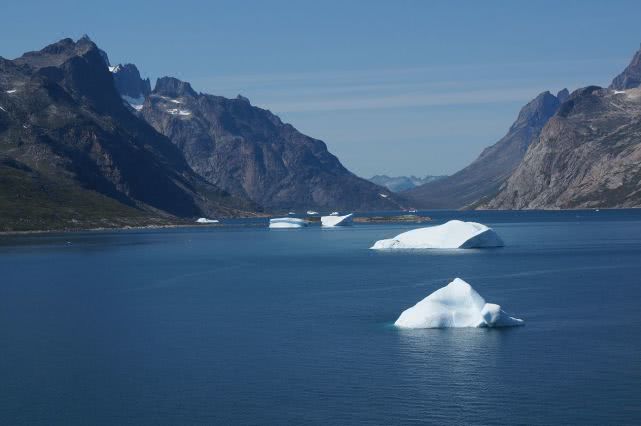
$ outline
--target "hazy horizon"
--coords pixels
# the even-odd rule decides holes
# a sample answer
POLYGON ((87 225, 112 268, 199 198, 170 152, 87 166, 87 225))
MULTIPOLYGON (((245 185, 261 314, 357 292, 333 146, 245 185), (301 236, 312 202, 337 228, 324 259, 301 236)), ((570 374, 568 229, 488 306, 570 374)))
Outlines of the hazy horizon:
POLYGON ((178 9, 175 2, 156 1, 152 7, 117 0, 104 5, 90 5, 75 0, 57 4, 27 1, 5 5, 5 20, 0 30, 0 56, 10 59, 68 36, 76 39, 86 32, 109 56, 112 63, 135 62, 143 75, 153 79, 167 74, 191 82, 195 90, 230 97, 243 94, 255 105, 269 109, 305 133, 326 142, 330 150, 353 172, 365 178, 377 174, 418 176, 452 174, 472 161, 483 149, 503 136, 525 102, 547 89, 554 93, 565 87, 571 90, 591 84, 604 86, 626 66, 641 42, 641 29, 637 24, 641 4, 626 1, 612 2, 607 9, 594 2, 540 2, 533 4, 458 2, 445 5, 409 1, 401 4, 274 2, 182 2, 178 9))

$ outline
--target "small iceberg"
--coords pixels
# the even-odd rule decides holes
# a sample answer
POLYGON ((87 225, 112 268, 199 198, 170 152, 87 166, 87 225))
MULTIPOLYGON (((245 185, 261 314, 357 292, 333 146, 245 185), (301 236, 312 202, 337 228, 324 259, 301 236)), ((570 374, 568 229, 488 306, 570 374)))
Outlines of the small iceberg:
POLYGON ((456 220, 452 220, 442 225, 421 228, 408 231, 390 239, 378 240, 370 249, 442 249, 500 247, 504 246, 503 242, 493 229, 479 223, 473 222, 467 222, 456 220))
POLYGON ((305 220, 298 218, 283 217, 281 218, 274 218, 270 219, 269 228, 301 228, 307 226, 307 222, 305 220))
POLYGON ((353 214, 352 213, 342 216, 335 215, 323 216, 321 218, 321 223, 323 227, 329 227, 344 226, 352 224, 352 218, 353 214))
POLYGON ((475 327, 500 327, 519 326, 524 324, 524 320, 511 317, 504 312, 499 305, 486 302, 469 284, 460 278, 456 278, 446 286, 435 291, 412 307, 404 311, 396 321, 395 326, 402 328, 418 329, 427 328, 452 328, 475 327))
POLYGON ((330 212, 330 216, 339 216, 340 214, 339 212, 335 211, 331 213, 330 212))
POLYGON ((315 211, 311 210, 309 210, 305 213, 307 213, 307 215, 318 215, 319 213, 315 211))
POLYGON ((196 220, 196 223, 202 223, 206 224, 211 223, 219 223, 219 221, 217 220, 206 218, 203 217, 196 220))

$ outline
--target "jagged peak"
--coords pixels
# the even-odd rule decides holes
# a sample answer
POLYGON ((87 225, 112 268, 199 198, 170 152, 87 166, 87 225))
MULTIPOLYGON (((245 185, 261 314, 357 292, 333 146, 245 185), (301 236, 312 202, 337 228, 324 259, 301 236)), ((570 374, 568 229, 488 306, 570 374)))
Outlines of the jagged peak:
POLYGON ((563 103, 564 102, 569 98, 570 94, 568 89, 566 87, 558 92, 556 96, 559 101, 559 103, 563 103))

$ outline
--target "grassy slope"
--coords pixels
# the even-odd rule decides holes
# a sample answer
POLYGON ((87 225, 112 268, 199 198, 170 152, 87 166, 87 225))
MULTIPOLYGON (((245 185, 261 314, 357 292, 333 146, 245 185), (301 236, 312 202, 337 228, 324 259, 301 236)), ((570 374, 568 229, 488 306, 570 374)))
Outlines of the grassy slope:
POLYGON ((81 229, 104 227, 163 225, 175 223, 175 219, 157 216, 133 207, 127 206, 103 195, 80 187, 72 182, 58 180, 54 182, 33 171, 5 163, 0 163, 0 232, 15 231, 81 229))

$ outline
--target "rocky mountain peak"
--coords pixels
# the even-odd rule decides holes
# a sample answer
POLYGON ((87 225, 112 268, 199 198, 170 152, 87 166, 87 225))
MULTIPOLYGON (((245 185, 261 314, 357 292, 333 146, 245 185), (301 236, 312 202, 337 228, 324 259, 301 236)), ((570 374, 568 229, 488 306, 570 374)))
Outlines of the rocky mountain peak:
POLYGON ((15 60, 16 64, 27 65, 34 69, 38 69, 48 67, 56 67, 61 65, 71 58, 78 56, 95 55, 100 59, 100 64, 105 62, 97 46, 88 37, 84 37, 75 42, 70 38, 66 38, 49 45, 38 51, 27 52, 15 60))
POLYGON ((117 66, 109 68, 113 75, 115 86, 120 95, 133 99, 139 99, 141 100, 148 96, 151 91, 151 86, 149 78, 143 80, 137 68, 134 64, 128 63, 123 65, 119 63, 117 66))
POLYGON ((184 82, 176 78, 172 77, 162 77, 157 80, 154 90, 154 93, 159 95, 166 96, 174 98, 182 96, 189 96, 196 97, 198 93, 196 93, 188 82, 184 82))
POLYGON ((520 111, 516 121, 512 126, 511 130, 523 127, 542 127, 558 109, 560 103, 559 99, 548 91, 546 91, 541 93, 535 98, 523 107, 520 111))
POLYGON ((558 92, 556 96, 560 104, 564 102, 569 98, 570 94, 567 88, 564 88, 558 92))
POLYGON ((641 86, 641 47, 633 57, 629 65, 625 68, 621 74, 614 78, 609 88, 615 90, 624 90, 634 88, 641 86))

